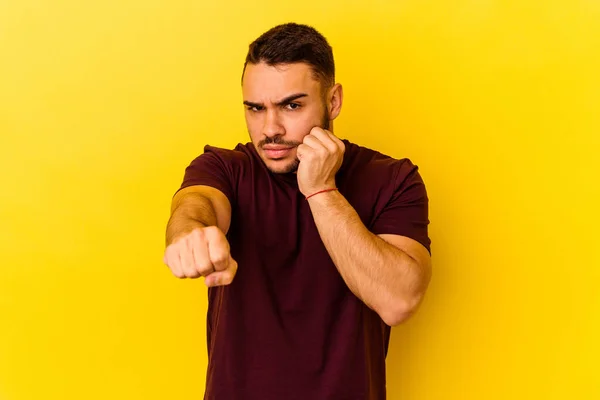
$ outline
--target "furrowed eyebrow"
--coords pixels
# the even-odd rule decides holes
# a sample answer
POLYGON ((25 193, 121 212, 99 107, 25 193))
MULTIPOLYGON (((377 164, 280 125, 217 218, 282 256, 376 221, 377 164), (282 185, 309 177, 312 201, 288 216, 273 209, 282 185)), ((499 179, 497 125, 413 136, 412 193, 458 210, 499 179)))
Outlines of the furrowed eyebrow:
MULTIPOLYGON (((295 100, 308 96, 308 94, 304 93, 298 93, 288 96, 281 100, 276 103, 275 102, 276 106, 282 106, 290 103, 294 101, 295 100)), ((249 107, 264 108, 264 104, 262 103, 257 103, 249 101, 244 101, 243 104, 249 107)))
POLYGON ((290 103, 300 98, 306 97, 309 95, 305 93, 298 93, 289 96, 276 103, 277 106, 282 106, 290 103))
POLYGON ((261 108, 265 106, 261 103, 256 103, 248 101, 244 101, 243 104, 249 107, 261 108))

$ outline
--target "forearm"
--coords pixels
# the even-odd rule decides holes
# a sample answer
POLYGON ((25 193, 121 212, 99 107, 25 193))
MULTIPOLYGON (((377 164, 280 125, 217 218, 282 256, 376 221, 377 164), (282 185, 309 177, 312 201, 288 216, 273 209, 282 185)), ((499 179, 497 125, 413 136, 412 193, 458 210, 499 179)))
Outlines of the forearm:
POLYGON ((166 245, 173 243, 177 238, 188 233, 197 228, 217 225, 216 212, 210 200, 201 194, 195 193, 188 193, 179 201, 173 205, 170 219, 167 225, 166 236, 166 245))
POLYGON ((377 312, 387 324, 394 325, 411 313, 420 301, 427 283, 426 273, 415 260, 399 249, 370 232, 364 225, 356 212, 341 194, 335 191, 317 195, 308 200, 320 235, 333 261, 350 290, 368 306, 377 312))

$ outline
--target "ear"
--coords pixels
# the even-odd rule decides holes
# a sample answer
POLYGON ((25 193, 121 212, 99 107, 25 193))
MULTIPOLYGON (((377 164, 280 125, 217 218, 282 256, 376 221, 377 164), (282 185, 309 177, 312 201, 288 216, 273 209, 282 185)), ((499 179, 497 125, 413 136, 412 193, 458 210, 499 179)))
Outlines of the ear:
POLYGON ((337 83, 330 90, 329 88, 327 99, 328 103, 329 117, 330 120, 334 120, 338 116, 341 111, 342 104, 343 100, 343 89, 341 84, 337 83))

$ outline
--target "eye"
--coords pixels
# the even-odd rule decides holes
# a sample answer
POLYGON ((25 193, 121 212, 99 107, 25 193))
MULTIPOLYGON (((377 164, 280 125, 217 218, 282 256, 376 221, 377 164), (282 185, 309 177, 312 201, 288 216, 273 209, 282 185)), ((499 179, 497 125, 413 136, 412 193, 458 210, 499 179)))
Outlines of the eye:
POLYGON ((289 103, 286 105, 287 109, 292 110, 296 110, 300 108, 301 106, 300 104, 296 103, 289 103))
POLYGON ((247 109, 252 112, 258 112, 263 110, 264 108, 265 107, 257 106, 247 106, 247 109))

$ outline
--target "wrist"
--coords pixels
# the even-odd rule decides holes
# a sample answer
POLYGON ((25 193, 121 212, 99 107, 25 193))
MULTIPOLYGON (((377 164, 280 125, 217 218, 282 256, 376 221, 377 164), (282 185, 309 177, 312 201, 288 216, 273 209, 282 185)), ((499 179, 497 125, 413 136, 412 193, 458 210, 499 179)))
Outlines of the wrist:
POLYGON ((313 197, 322 195, 333 192, 338 191, 337 187, 333 186, 329 186, 331 187, 327 187, 309 192, 305 197, 306 200, 312 199, 313 197))
POLYGON ((338 201, 340 197, 344 198, 343 197, 337 188, 334 190, 326 191, 315 195, 306 199, 309 204, 311 208, 317 207, 318 208, 326 207, 326 208, 331 206, 338 201))
POLYGON ((182 221, 170 221, 175 223, 169 223, 166 238, 166 242, 167 246, 174 243, 178 241, 182 238, 188 235, 192 232, 197 229, 202 229, 207 227, 207 225, 195 219, 190 217, 182 221))

